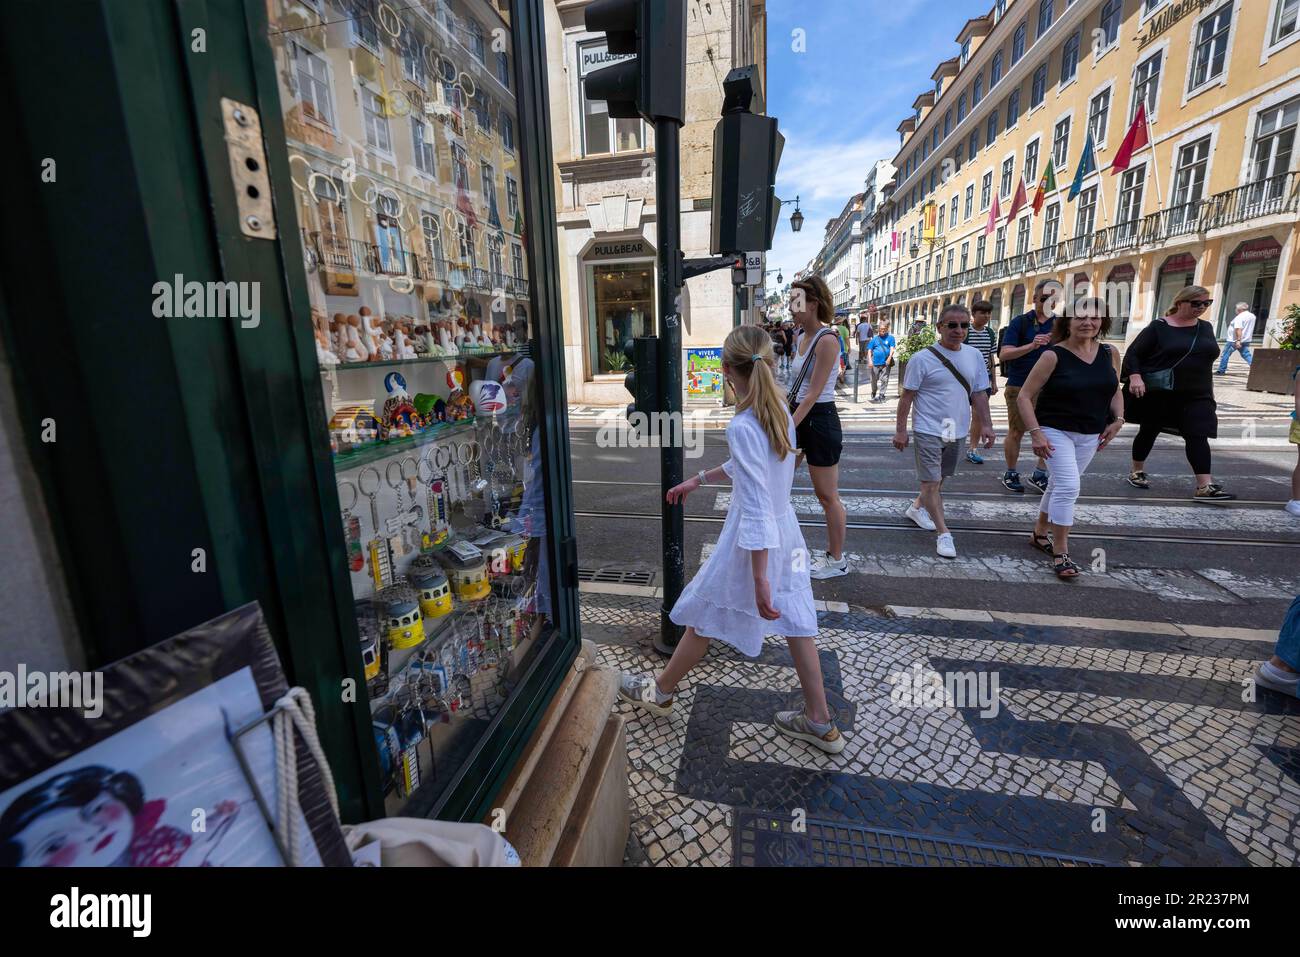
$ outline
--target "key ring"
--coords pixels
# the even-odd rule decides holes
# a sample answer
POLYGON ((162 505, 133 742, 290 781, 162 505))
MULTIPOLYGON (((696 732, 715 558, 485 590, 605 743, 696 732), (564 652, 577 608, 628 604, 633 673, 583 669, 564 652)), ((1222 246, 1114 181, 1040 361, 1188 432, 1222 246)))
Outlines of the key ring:
POLYGON ((455 460, 458 465, 467 465, 473 461, 472 454, 473 443, 459 443, 456 447, 455 460))
POLYGON ((359 498, 359 494, 356 486, 351 482, 345 480, 339 483, 338 487, 340 494, 340 502, 343 498, 342 493, 344 489, 350 489, 352 493, 352 498, 350 504, 342 505, 342 511, 349 512, 356 506, 359 498))
POLYGON ((453 464, 454 454, 451 445, 437 445, 433 451, 434 458, 433 460, 435 468, 440 472, 444 472, 453 464), (445 452, 445 460, 442 458, 445 452))
POLYGON ((425 450, 417 463, 417 469, 416 476, 419 481, 426 484, 432 483, 437 473, 434 465, 430 460, 430 456, 434 449, 430 448, 425 450))
POLYGON ((375 495, 380 489, 380 476, 378 470, 372 466, 367 466, 361 470, 357 478, 357 487, 361 493, 371 496, 375 495), (373 473, 374 477, 374 487, 368 491, 362 483, 367 473, 373 473))
POLYGON ((397 459, 393 459, 387 464, 384 475, 386 480, 390 488, 397 489, 403 480, 401 462, 397 459), (398 466, 398 479, 394 481, 392 473, 392 467, 398 466))
POLYGON ((400 460, 399 469, 399 475, 401 479, 408 482, 419 477, 419 463, 414 456, 409 455, 400 460), (406 474, 405 466, 408 461, 412 464, 413 470, 410 476, 406 474))

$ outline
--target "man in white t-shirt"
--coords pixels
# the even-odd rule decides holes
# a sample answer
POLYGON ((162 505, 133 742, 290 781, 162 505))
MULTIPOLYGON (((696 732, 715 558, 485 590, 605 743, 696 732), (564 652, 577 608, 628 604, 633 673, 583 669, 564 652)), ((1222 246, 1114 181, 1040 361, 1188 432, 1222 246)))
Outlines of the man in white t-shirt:
POLYGON ((971 314, 962 304, 947 306, 939 316, 937 344, 910 357, 905 367, 893 445, 901 452, 909 443, 907 424, 909 411, 913 413, 912 435, 921 490, 904 515, 924 530, 937 531, 936 551, 941 557, 956 558, 956 548, 944 521, 941 494, 942 481, 954 474, 975 414, 980 424, 980 440, 987 449, 995 442, 986 390, 990 387, 987 361, 981 352, 963 342, 971 323, 971 314))
POLYGON ((1230 323, 1226 335, 1226 340, 1221 356, 1217 374, 1222 375, 1226 374, 1228 363, 1234 351, 1240 351, 1249 368, 1252 362, 1252 356, 1250 346, 1257 318, 1249 309, 1249 303, 1241 302, 1236 305, 1236 315, 1230 323))

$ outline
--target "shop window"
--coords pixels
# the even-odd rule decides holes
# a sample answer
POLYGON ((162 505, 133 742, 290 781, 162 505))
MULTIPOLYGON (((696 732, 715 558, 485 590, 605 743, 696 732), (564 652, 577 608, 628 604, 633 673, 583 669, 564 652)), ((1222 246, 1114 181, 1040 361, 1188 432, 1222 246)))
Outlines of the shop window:
POLYGON ((614 119, 609 116, 606 102, 587 99, 582 79, 589 73, 628 58, 626 55, 609 54, 604 43, 582 45, 578 51, 580 63, 578 85, 583 121, 583 155, 594 155, 641 150, 645 148, 645 123, 639 119, 614 119))
POLYGON ((589 305, 586 332, 590 372, 594 375, 621 373, 625 360, 623 349, 627 340, 652 334, 655 296, 655 263, 648 260, 643 262, 591 265, 587 267, 589 305))
POLYGON ((1166 259, 1160 268, 1153 306, 1152 318, 1166 315, 1177 293, 1188 286, 1193 285, 1195 280, 1196 260, 1189 254, 1183 253, 1166 259))
POLYGON ((1260 239, 1247 241, 1236 248, 1230 258, 1224 285, 1225 293, 1219 305, 1218 329, 1220 336, 1224 334, 1239 302, 1245 302, 1256 316, 1255 339, 1260 339, 1269 322, 1276 285, 1282 246, 1273 238, 1267 236, 1260 239))
POLYGON ((1107 276, 1102 294, 1107 303, 1109 313, 1119 321, 1112 321, 1111 338, 1123 338, 1127 329, 1131 315, 1132 293, 1136 275, 1136 269, 1130 262, 1115 267, 1107 276))

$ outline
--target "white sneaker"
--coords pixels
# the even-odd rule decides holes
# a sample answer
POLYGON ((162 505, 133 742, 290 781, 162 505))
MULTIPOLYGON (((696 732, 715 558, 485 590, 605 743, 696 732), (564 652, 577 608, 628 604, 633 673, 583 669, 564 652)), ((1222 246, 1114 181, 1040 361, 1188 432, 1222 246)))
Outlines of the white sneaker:
POLYGON ((906 517, 923 530, 932 531, 936 531, 936 526, 928 512, 923 506, 919 507, 911 504, 905 512, 906 517))
POLYGON ((937 536, 936 543, 936 552, 941 557, 952 559, 957 558, 957 551, 956 551, 953 537, 951 533, 945 533, 937 536))
POLYGON ((837 561, 832 561, 828 555, 825 560, 811 569, 809 574, 811 579, 822 580, 844 576, 848 575, 847 559, 844 555, 837 561))
POLYGON ((1300 500, 1290 500, 1284 507, 1286 512, 1294 516, 1300 517, 1300 500))

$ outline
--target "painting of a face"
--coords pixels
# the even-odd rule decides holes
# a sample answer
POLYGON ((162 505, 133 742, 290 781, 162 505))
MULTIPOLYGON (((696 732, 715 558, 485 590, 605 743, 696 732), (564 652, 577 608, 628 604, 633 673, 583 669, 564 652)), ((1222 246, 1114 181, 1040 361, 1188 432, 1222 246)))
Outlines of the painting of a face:
POLYGON ((63 808, 39 816, 18 837, 25 848, 21 866, 56 867, 103 867, 111 865, 126 852, 133 836, 133 819, 128 807, 109 794, 103 792, 86 806, 63 808))

